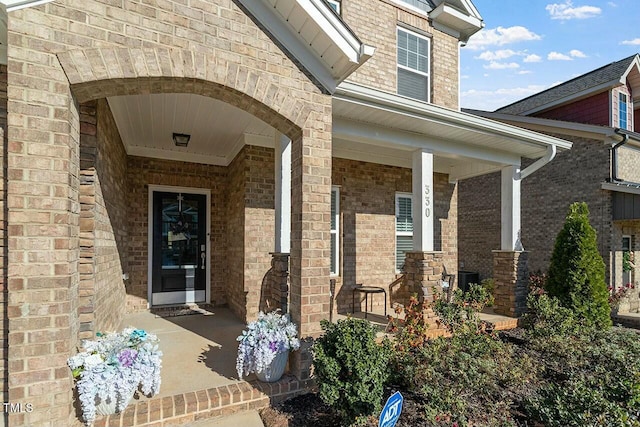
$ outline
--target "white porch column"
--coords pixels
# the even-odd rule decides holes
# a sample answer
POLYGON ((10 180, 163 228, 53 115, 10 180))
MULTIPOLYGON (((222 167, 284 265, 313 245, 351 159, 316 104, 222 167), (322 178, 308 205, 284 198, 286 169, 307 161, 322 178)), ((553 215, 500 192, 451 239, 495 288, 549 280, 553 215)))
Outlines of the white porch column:
POLYGON ((518 165, 503 167, 501 174, 501 251, 522 251, 523 249, 520 239, 521 221, 521 210, 520 169, 518 165))
POLYGON ((275 229, 275 253, 290 253, 291 215, 291 140, 286 136, 276 132, 275 141, 275 216, 276 220, 275 229))
POLYGON ((434 249, 434 232, 433 185, 433 154, 425 149, 413 151, 412 185, 413 199, 413 252, 432 252, 434 249))

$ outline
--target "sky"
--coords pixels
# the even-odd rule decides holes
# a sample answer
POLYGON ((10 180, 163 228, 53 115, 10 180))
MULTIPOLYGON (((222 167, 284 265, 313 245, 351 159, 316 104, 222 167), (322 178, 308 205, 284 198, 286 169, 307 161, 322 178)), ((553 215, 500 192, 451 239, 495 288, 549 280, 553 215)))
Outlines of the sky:
POLYGON ((472 0, 485 22, 485 28, 471 37, 466 46, 461 48, 461 98, 460 107, 491 111, 608 64, 640 52, 640 0, 472 0))

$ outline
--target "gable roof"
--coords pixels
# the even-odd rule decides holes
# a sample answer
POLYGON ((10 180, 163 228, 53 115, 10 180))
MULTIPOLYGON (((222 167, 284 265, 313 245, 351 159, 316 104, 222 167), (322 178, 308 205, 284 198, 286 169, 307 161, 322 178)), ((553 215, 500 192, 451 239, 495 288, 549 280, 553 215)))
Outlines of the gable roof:
MULTIPOLYGON (((624 83, 628 75, 635 69, 634 75, 640 76, 640 60, 637 53, 631 56, 604 66, 563 83, 528 97, 496 110, 496 112, 520 115, 528 115, 586 97, 612 88, 624 83)), ((640 86, 640 78, 636 83, 640 86)))
POLYGON ((243 9, 255 20, 257 24, 276 40, 283 50, 289 54, 307 73, 317 85, 327 93, 333 93, 338 84, 369 59, 374 52, 374 47, 364 44, 325 0, 237 0, 243 9))

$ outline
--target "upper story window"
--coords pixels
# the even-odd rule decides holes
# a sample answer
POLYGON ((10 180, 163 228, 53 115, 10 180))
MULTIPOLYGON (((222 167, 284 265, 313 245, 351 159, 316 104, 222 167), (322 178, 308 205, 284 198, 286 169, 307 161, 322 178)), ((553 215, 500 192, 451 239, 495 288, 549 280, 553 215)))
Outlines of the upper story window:
POLYGON ((623 129, 627 129, 627 95, 623 93, 619 93, 619 102, 618 106, 619 106, 618 110, 619 116, 619 128, 623 129))
POLYGON ((397 32, 397 90, 398 94, 424 101, 429 101, 429 63, 430 41, 428 38, 398 27, 397 32))
POLYGON ((427 0, 398 0, 399 3, 404 3, 423 11, 428 12, 432 10, 432 8, 427 0))
POLYGON ((340 6, 341 6, 340 1, 336 0, 327 0, 330 6, 339 14, 341 13, 340 6))

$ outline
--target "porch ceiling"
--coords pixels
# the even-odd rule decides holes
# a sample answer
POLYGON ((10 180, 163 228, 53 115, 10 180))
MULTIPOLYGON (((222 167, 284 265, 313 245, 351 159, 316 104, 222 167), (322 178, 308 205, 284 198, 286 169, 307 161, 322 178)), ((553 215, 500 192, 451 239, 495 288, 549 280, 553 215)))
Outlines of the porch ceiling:
POLYGON ((160 158, 225 166, 229 164, 245 143, 245 137, 249 135, 268 141, 272 144, 275 132, 273 128, 249 113, 216 99, 199 95, 198 94, 152 94, 109 97, 108 101, 124 145, 128 154, 147 157, 160 158), (172 137, 173 132, 191 135, 188 147, 175 147, 172 137))

